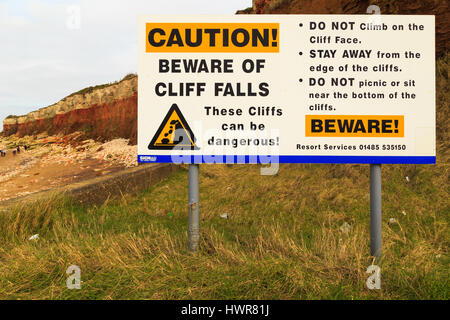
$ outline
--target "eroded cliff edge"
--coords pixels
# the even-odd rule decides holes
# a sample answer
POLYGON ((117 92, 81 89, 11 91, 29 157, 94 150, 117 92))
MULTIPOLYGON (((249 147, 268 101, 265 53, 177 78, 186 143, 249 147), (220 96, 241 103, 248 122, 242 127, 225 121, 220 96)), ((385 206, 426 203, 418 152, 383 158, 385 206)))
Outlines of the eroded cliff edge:
POLYGON ((76 131, 82 131, 87 137, 99 140, 108 140, 119 137, 129 139, 131 144, 136 144, 137 120, 137 76, 129 75, 119 82, 113 84, 97 86, 84 89, 63 99, 56 104, 34 111, 22 116, 10 116, 3 121, 3 135, 7 136, 15 134, 19 136, 33 135, 45 132, 49 134, 69 134, 76 131))
POLYGON ((239 14, 367 14, 367 8, 371 5, 377 5, 380 9, 380 14, 427 15, 436 15, 436 53, 438 57, 445 55, 449 48, 450 38, 450 13, 448 0, 423 0, 419 1, 403 0, 302 0, 253 0, 253 7, 237 12, 239 14))
MULTIPOLYGON (((15 134, 21 137, 27 135, 33 135, 45 132, 49 134, 68 134, 78 131, 84 132, 87 137, 99 140, 108 140, 119 137, 129 139, 131 144, 137 144, 137 75, 128 75, 120 82, 108 85, 102 85, 84 89, 65 98, 56 104, 35 111, 23 116, 11 116, 3 121, 3 135, 7 136, 15 134)), ((280 13, 293 14, 297 13, 310 14, 365 14, 368 6, 373 3, 379 6, 382 14, 436 14, 436 54, 447 63, 446 52, 447 54, 450 34, 450 11, 448 7, 448 1, 436 0, 411 1, 403 0, 381 0, 375 1, 355 0, 254 0, 253 8, 249 8, 237 13, 254 13, 273 14, 280 13)), ((440 113, 438 107, 438 126, 440 113)))

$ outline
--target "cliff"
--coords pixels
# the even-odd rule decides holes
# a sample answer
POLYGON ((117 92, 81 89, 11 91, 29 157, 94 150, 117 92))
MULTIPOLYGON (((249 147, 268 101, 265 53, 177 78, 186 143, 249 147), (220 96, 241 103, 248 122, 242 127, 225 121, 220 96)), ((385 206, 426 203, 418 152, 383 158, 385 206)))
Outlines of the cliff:
MULTIPOLYGON (((3 121, 3 135, 9 136, 15 134, 19 136, 33 135, 45 132, 51 135, 60 133, 69 134, 78 131, 84 132, 86 137, 98 140, 107 140, 119 137, 129 139, 131 144, 136 144, 137 126, 137 77, 131 74, 119 82, 112 84, 86 88, 65 98, 54 105, 35 111, 23 116, 11 116, 3 121)), ((272 14, 294 14, 298 13, 309 14, 365 14, 368 6, 373 3, 379 6, 382 14, 436 14, 436 41, 437 55, 442 56, 448 51, 450 14, 447 0, 427 0, 419 1, 397 0, 380 0, 376 1, 360 0, 254 0, 253 7, 237 12, 243 14, 259 13, 272 14)))
POLYGON ((437 56, 442 56, 449 50, 450 30, 450 21, 449 0, 423 0, 419 1, 401 0, 297 0, 253 0, 253 7, 242 11, 238 11, 238 14, 337 14, 365 14, 369 5, 376 5, 380 7, 380 14, 387 14, 424 15, 436 15, 436 52, 437 56))
POLYGON ((7 136, 15 134, 21 137, 27 135, 33 135, 45 132, 51 135, 60 133, 69 134, 81 130, 87 137, 99 140, 107 140, 119 137, 130 139, 130 143, 136 144, 137 120, 137 76, 129 75, 119 82, 84 89, 67 97, 55 104, 21 116, 10 116, 3 121, 3 135, 7 136))

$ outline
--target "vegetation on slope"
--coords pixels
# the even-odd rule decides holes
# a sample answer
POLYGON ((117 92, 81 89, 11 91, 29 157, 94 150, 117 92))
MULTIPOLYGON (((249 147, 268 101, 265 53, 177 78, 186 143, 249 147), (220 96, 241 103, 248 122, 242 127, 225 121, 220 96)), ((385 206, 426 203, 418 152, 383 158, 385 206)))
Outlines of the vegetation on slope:
POLYGON ((187 251, 187 171, 183 170, 137 197, 126 196, 119 202, 108 203, 100 207, 82 207, 58 200, 22 207, 0 216, 0 298, 41 299, 311 299, 449 299, 448 238, 449 200, 447 186, 448 170, 444 165, 430 166, 384 166, 383 207, 384 256, 380 264, 382 271, 382 291, 369 291, 365 285, 367 268, 372 262, 369 246, 369 193, 368 165, 282 165, 277 176, 260 176, 258 166, 204 165, 201 170, 201 232, 200 251, 196 256, 187 251), (73 264, 81 266, 82 290, 68 290, 65 285, 67 267, 73 264), (347 235, 339 229, 345 222, 352 227, 347 235), (38 232, 38 241, 28 241, 29 237, 38 232), (228 213, 229 219, 219 218, 222 213, 228 213), (390 225, 389 218, 395 218, 397 222, 390 225))
POLYGON ((187 249, 187 171, 183 170, 136 197, 125 195, 121 201, 106 203, 99 207, 82 207, 60 199, 9 209, 0 215, 0 298, 43 299, 358 299, 449 299, 450 286, 449 261, 449 225, 450 213, 449 180, 449 89, 448 81, 449 55, 439 61, 437 71, 438 125, 438 163, 434 165, 383 165, 383 259, 379 264, 382 274, 382 290, 371 291, 366 288, 367 268, 373 261, 369 249, 369 165, 281 165, 277 176, 261 176, 257 165, 202 165, 201 170, 201 237, 199 254, 191 254, 187 249), (66 268, 72 264, 81 266, 82 290, 66 289, 66 268), (347 234, 339 230, 345 222, 351 227, 347 234), (37 241, 28 240, 32 234, 40 234, 37 241), (228 213, 229 219, 220 218, 222 213, 228 213))
POLYGON ((91 93, 96 90, 97 90, 109 87, 120 83, 124 81, 132 79, 138 76, 134 73, 129 73, 123 78, 120 81, 116 81, 109 83, 93 86, 88 87, 80 90, 71 94, 62 100, 79 94, 84 95, 91 93))

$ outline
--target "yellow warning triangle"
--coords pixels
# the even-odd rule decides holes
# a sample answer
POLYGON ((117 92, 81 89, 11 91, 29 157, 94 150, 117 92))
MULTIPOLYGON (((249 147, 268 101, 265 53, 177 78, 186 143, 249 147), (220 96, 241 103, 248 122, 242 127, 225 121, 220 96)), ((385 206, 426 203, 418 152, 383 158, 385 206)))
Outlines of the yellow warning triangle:
POLYGON ((180 110, 176 104, 173 104, 167 114, 153 138, 148 147, 151 150, 170 150, 174 149, 187 150, 196 150, 200 149, 195 144, 195 138, 192 131, 180 110))

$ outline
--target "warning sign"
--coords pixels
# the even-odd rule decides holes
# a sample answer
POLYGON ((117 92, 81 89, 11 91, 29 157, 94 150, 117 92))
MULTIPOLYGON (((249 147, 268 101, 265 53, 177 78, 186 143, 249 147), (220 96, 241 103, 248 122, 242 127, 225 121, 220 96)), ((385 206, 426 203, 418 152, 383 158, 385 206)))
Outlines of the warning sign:
POLYGON ((147 37, 146 46, 146 52, 279 52, 279 23, 173 23, 146 23, 146 30, 147 37))
POLYGON ((435 16, 383 15, 234 15, 230 16, 143 16, 139 17, 138 122, 138 162, 209 163, 436 163, 435 88, 435 16))
POLYGON ((370 137, 374 138, 379 137, 404 137, 404 116, 340 116, 320 115, 314 116, 310 115, 306 115, 306 136, 311 137, 370 137))
POLYGON ((173 104, 167 114, 150 143, 147 149, 154 150, 170 150, 174 149, 183 150, 194 150, 198 149, 195 144, 195 138, 189 126, 180 110, 176 104, 173 104))

